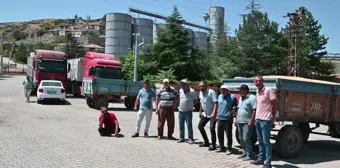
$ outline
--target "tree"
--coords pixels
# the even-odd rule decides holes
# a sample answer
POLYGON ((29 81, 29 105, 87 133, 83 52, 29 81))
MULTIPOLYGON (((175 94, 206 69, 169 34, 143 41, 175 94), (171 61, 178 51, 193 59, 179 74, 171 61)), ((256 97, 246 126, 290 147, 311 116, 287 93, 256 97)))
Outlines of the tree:
MULTIPOLYGON (((131 51, 125 56, 121 56, 120 59, 121 64, 123 68, 123 79, 126 80, 133 80, 134 78, 134 55, 132 51, 131 51)), ((144 61, 139 59, 138 62, 138 76, 139 80, 142 80, 145 75, 144 65, 144 61)))
POLYGON ((75 37, 72 36, 72 34, 68 33, 66 35, 67 44, 66 49, 66 53, 69 59, 70 58, 75 58, 82 57, 84 56, 84 52, 83 48, 80 44, 75 37))
POLYGON ((185 22, 184 21, 179 12, 176 6, 175 6, 172 14, 166 20, 166 24, 165 28, 157 32, 157 36, 158 38, 157 43, 149 45, 145 48, 140 56, 140 58, 147 62, 146 67, 146 73, 156 75, 154 74, 160 70, 174 70, 174 76, 178 77, 179 79, 184 78, 188 78, 189 80, 196 79, 202 79, 202 73, 195 67, 201 67, 199 59, 202 59, 202 54, 194 48, 191 44, 191 39, 188 30, 181 25, 185 22))
POLYGON ((249 14, 244 15, 242 24, 236 32, 237 43, 237 47, 238 52, 234 54, 238 54, 236 59, 232 62, 238 65, 241 71, 236 75, 241 76, 253 76, 259 74, 266 75, 279 74, 283 74, 280 72, 282 65, 282 61, 286 56, 286 49, 281 46, 282 42, 282 34, 278 30, 278 23, 270 21, 267 14, 255 9, 252 9, 249 14))
MULTIPOLYGON (((329 75, 334 71, 334 66, 329 62, 323 62, 319 59, 327 54, 325 47, 329 39, 320 33, 322 26, 318 22, 318 20, 315 20, 311 12, 304 7, 301 7, 295 12, 304 11, 304 15, 302 15, 302 37, 298 46, 298 56, 297 58, 299 67, 298 69, 298 73, 300 77, 316 78, 329 75)), ((293 26, 289 23, 288 23, 285 30, 290 30, 293 26)), ((289 37, 288 32, 289 31, 285 31, 286 37, 289 37)))

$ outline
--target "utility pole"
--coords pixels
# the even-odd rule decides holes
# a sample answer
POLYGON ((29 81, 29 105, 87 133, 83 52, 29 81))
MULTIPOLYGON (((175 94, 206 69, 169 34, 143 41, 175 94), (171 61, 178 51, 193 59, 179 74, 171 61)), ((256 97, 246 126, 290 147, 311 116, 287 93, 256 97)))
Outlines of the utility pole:
POLYGON ((304 36, 303 31, 303 26, 302 19, 305 12, 304 10, 300 10, 297 12, 289 13, 288 12, 286 16, 283 17, 289 17, 289 19, 290 27, 288 31, 289 37, 289 53, 287 62, 287 66, 288 76, 299 76, 299 63, 298 54, 299 48, 301 45, 301 38, 304 36))
POLYGON ((142 42, 138 44, 138 38, 140 34, 141 33, 133 33, 132 35, 136 36, 135 37, 134 55, 134 81, 136 82, 138 79, 138 47, 142 46, 143 44, 144 46, 144 40, 143 38, 143 42, 142 42))
POLYGON ((3 40, 3 31, 1 31, 0 34, 0 45, 1 49, 0 52, 1 50, 0 56, 1 54, 1 59, 0 66, 1 66, 0 70, 0 74, 3 74, 3 58, 5 51, 4 53, 3 40))

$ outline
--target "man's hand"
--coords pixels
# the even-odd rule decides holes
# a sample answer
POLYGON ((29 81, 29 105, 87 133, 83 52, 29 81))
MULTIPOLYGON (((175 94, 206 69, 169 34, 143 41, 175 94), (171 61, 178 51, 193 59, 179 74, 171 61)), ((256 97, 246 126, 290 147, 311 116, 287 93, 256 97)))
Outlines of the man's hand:
POLYGON ((134 107, 134 111, 137 112, 138 110, 138 108, 136 107, 134 107))
POLYGON ((158 116, 159 114, 159 110, 157 109, 156 108, 155 112, 158 116))
POLYGON ((237 127, 238 126, 237 119, 234 120, 234 125, 237 127))
POLYGON ((212 113, 211 118, 214 120, 216 120, 216 114, 214 113, 212 113))
POLYGON ((203 118, 204 117, 202 112, 199 112, 199 118, 203 118))
POLYGON ((253 121, 249 121, 248 124, 248 128, 252 128, 254 123, 253 121))

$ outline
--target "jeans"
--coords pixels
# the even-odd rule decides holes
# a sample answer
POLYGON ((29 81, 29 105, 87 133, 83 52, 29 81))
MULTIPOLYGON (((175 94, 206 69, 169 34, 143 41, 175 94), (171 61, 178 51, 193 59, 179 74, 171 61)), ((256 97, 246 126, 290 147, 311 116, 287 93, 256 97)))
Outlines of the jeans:
POLYGON ((210 129, 212 145, 215 146, 216 146, 216 120, 210 119, 212 118, 202 117, 199 122, 198 127, 201 134, 204 140, 205 145, 206 144, 209 144, 209 140, 208 140, 206 132, 204 128, 206 124, 210 121, 210 129))
POLYGON ((192 119, 193 115, 192 111, 186 112, 182 112, 180 111, 178 115, 179 121, 179 127, 180 139, 183 140, 184 140, 185 134, 185 129, 184 127, 186 121, 188 132, 188 139, 190 140, 194 140, 193 137, 193 136, 192 119))
POLYGON ((148 133, 150 125, 150 124, 152 117, 153 110, 151 109, 140 109, 138 112, 136 124, 136 133, 139 133, 142 121, 143 121, 145 115, 146 119, 146 123, 144 133, 148 133))
POLYGON ((248 123, 238 123, 238 133, 242 148, 243 152, 242 156, 243 155, 249 157, 251 157, 253 151, 252 148, 252 144, 251 140, 253 129, 253 127, 249 128, 248 125, 248 123))
POLYGON ((225 148, 224 143, 224 132, 226 133, 227 137, 227 149, 231 151, 233 139, 232 134, 232 128, 233 120, 218 120, 217 123, 217 134, 219 142, 220 148, 225 148))
POLYGON ((272 149, 270 140, 271 134, 270 134, 272 127, 272 121, 270 120, 260 120, 256 119, 255 121, 255 125, 258 139, 259 145, 259 152, 258 159, 259 161, 263 161, 264 159, 264 153, 265 155, 265 160, 266 164, 271 164, 272 156, 272 149))

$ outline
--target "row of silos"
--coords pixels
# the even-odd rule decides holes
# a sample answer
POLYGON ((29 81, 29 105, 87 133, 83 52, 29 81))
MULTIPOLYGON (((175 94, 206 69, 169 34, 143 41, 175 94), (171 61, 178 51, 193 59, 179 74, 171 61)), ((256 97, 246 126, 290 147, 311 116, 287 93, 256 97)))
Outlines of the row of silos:
MULTIPOLYGON (((141 18, 134 18, 130 15, 123 13, 109 13, 105 15, 106 25, 105 49, 105 53, 114 55, 118 60, 120 56, 127 55, 129 51, 133 50, 135 43, 135 37, 132 33, 139 33, 138 44, 144 40, 144 46, 153 43, 157 42, 157 30, 164 28, 166 24, 154 24, 151 19, 141 18)), ((210 8, 209 21, 209 26, 212 30, 212 35, 214 40, 218 31, 221 24, 218 20, 224 20, 224 7, 222 11, 220 8, 210 8), (220 15, 223 15, 222 19, 220 15)), ((191 39, 191 45, 196 45, 202 50, 206 51, 208 47, 208 33, 204 32, 194 31, 188 28, 191 39)))
POLYGON ((144 45, 151 44, 153 40, 153 21, 149 19, 141 18, 134 18, 130 15, 122 13, 110 13, 105 15, 106 23, 105 46, 105 53, 114 55, 118 60, 120 56, 127 55, 130 50, 132 50, 135 43, 135 37, 132 33, 139 33, 138 40, 138 44, 144 40, 144 45))

